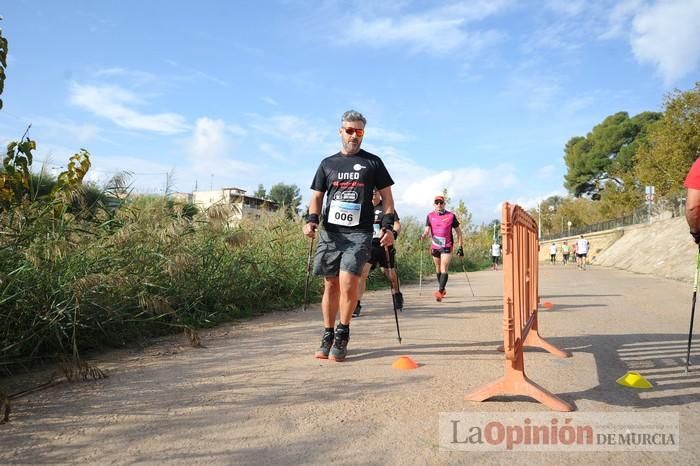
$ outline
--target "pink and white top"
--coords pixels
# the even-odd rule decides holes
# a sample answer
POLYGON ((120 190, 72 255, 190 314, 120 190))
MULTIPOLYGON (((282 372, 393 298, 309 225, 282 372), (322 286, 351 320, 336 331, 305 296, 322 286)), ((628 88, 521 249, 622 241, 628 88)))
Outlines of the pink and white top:
POLYGON ((433 212, 427 215, 426 226, 430 226, 432 239, 431 248, 433 250, 445 248, 448 249, 452 248, 453 244, 453 239, 452 228, 459 228, 459 222, 454 213, 445 210, 441 213, 433 212))

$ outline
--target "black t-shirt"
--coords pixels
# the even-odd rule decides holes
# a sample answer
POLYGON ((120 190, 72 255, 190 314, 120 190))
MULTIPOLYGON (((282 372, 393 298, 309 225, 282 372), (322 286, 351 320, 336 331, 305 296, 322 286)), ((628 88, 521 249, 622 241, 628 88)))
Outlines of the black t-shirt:
POLYGON ((339 153, 326 158, 320 164, 310 187, 314 191, 326 192, 325 204, 323 210, 323 223, 326 230, 335 232, 372 231, 374 219, 374 207, 372 203, 372 195, 375 188, 379 190, 395 184, 382 161, 379 157, 361 149, 358 153, 350 156, 339 153))
MULTIPOLYGON (((381 224, 384 216, 384 212, 383 203, 380 202, 378 205, 374 206, 374 220, 373 225, 374 231, 373 242, 378 244, 381 238, 381 224)), ((394 210, 394 221, 400 220, 398 213, 394 210)))

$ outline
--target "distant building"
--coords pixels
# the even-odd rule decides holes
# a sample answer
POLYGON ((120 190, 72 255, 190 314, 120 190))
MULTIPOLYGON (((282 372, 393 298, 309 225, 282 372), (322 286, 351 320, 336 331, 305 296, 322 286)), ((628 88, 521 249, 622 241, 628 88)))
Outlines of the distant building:
POLYGON ((193 203, 193 194, 191 193, 177 192, 173 192, 170 196, 172 199, 183 202, 192 203, 193 203))
POLYGON ((226 204, 231 206, 233 211, 233 217, 238 219, 245 218, 251 218, 255 219, 260 218, 261 214, 265 212, 277 211, 279 207, 276 202, 247 195, 245 190, 233 187, 229 187, 211 191, 198 191, 191 194, 191 202, 201 209, 206 209, 217 204, 226 204))

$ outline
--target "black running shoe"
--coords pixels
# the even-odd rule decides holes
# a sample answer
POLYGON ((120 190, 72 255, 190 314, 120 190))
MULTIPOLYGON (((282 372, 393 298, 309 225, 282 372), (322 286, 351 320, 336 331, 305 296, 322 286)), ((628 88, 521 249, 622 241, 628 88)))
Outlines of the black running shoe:
POLYGON ((395 296, 397 308, 401 311, 402 311, 404 303, 403 296, 401 292, 397 292, 395 296))
POLYGON ((328 359, 333 361, 340 362, 344 361, 347 354, 347 347, 349 340, 349 330, 336 329, 335 338, 328 359))
POLYGON ((320 347, 315 354, 315 358, 320 359, 328 359, 330 351, 334 341, 334 333, 331 331, 324 331, 320 347))
POLYGON ((355 309, 352 314, 352 317, 359 317, 360 315, 362 306, 361 305, 359 301, 358 302, 355 309))

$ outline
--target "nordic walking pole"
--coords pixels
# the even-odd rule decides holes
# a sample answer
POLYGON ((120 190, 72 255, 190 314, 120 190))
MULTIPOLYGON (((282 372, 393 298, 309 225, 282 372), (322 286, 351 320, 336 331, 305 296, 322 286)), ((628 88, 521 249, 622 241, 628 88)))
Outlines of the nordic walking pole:
MULTIPOLYGON (((398 317, 396 297, 393 282, 390 278, 390 281, 389 279, 392 296, 392 301, 396 324, 398 341, 401 345, 402 339, 400 333, 399 322, 398 317)), ((388 246, 383 247, 386 255, 387 265, 391 266, 392 264, 390 259, 390 255, 389 251, 388 246)))
POLYGON ((308 293, 309 285, 312 260, 312 256, 314 241, 315 238, 310 238, 308 255, 307 262, 306 279, 305 283, 304 298, 303 311, 306 311, 308 302, 308 293))
MULTIPOLYGON (((400 283, 399 276, 396 259, 396 256, 394 256, 394 260, 393 267, 389 268, 394 271, 388 274, 390 275, 393 273, 393 275, 395 277, 396 285, 396 294, 400 294, 400 283)), ((402 312, 402 307, 399 307, 399 312, 402 312)), ((391 278, 388 279, 391 281, 391 278)), ((391 265, 393 264, 388 264, 391 265)))
POLYGON ((422 294, 422 282, 423 272, 422 274, 423 268, 423 238, 421 235, 420 242, 420 253, 419 274, 419 296, 423 295, 422 294))
POLYGON ((687 375, 689 370, 690 358, 691 347, 693 331, 694 318, 696 301, 698 285, 698 281, 700 273, 700 245, 696 259, 696 269, 695 273, 693 290, 691 310, 690 326, 689 331, 687 351, 686 364, 685 371, 685 375, 687 375))
POLYGON ((464 257, 462 257, 461 260, 462 267, 465 274, 465 276, 469 285, 473 298, 475 295, 473 290, 469 279, 468 276, 464 262, 464 257))

